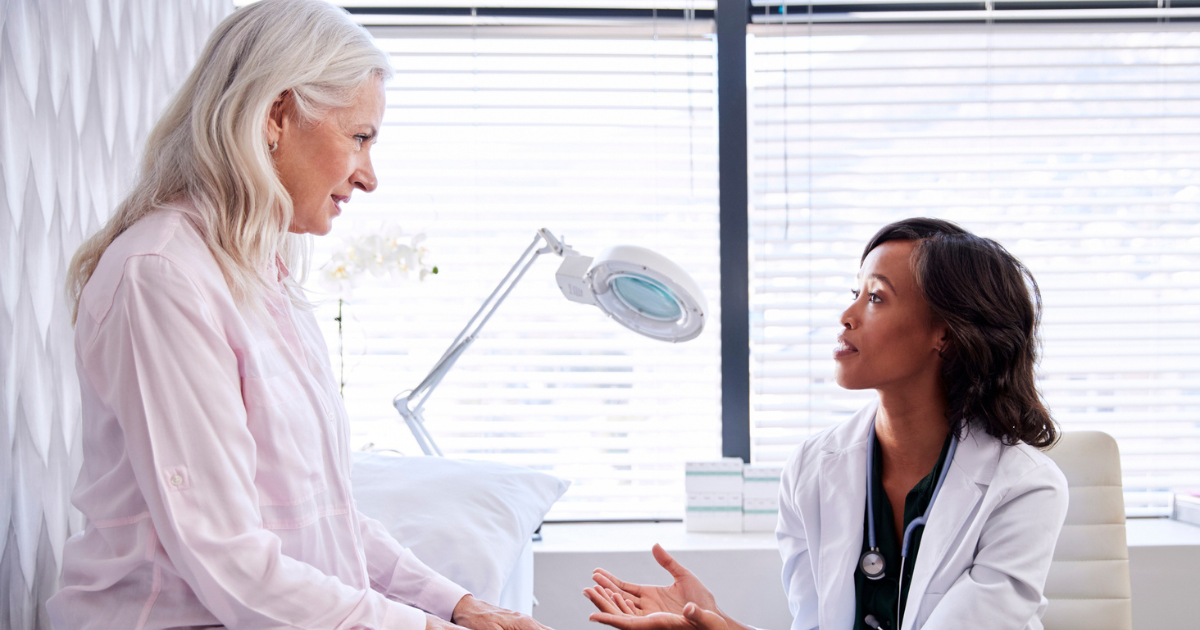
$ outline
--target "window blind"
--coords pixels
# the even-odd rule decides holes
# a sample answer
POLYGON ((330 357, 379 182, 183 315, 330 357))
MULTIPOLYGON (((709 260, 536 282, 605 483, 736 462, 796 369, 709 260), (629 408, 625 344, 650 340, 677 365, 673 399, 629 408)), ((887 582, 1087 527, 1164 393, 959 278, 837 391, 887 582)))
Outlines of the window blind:
POLYGON ((748 54, 751 162, 752 445, 756 461, 782 460, 800 440, 851 415, 872 393, 842 391, 833 381, 831 352, 864 244, 877 228, 909 215, 943 217, 1002 243, 1031 269, 1044 294, 1043 350, 1038 372, 1040 389, 1063 430, 1102 430, 1117 438, 1121 453, 1128 515, 1166 515, 1172 490, 1200 488, 1200 172, 1200 34, 1170 24, 931 26, 790 24, 752 27, 748 54))
POLYGON ((1200 9, 1194 0, 1049 0, 927 0, 917 3, 910 0, 752 0, 751 21, 756 24, 811 23, 851 23, 1024 22, 1108 22, 1194 20, 1200 16, 1200 9))
POLYGON ((440 272, 419 283, 364 282, 343 307, 343 354, 338 350, 337 301, 326 297, 317 308, 336 372, 344 355, 346 405, 352 420, 352 448, 393 448, 408 454, 421 454, 391 403, 396 394, 416 386, 542 227, 547 227, 585 255, 595 256, 611 244, 639 244, 664 254, 688 270, 705 291, 711 310, 702 336, 677 346, 644 338, 605 318, 598 309, 566 301, 554 281, 559 258, 546 255, 531 269, 430 399, 425 411, 428 428, 448 457, 492 460, 539 469, 574 481, 550 519, 677 518, 682 515, 683 460, 720 456, 720 330, 715 115, 715 46, 705 21, 657 30, 655 25, 622 36, 610 30, 572 38, 496 29, 391 30, 376 42, 392 55, 396 76, 388 86, 385 123, 372 155, 380 185, 374 194, 356 193, 328 237, 317 240, 310 286, 316 290, 320 267, 349 237, 373 231, 387 221, 426 235, 429 256, 440 272))

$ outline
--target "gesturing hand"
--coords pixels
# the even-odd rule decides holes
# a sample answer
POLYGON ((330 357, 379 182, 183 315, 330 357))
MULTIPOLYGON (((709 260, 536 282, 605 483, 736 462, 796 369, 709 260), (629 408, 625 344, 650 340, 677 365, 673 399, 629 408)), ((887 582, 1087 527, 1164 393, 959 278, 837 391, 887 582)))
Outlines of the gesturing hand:
POLYGON ((623 581, 603 569, 596 569, 592 577, 598 586, 586 589, 584 594, 603 612, 607 612, 606 603, 616 605, 616 601, 605 594, 604 589, 618 595, 621 603, 627 606, 628 610, 621 608, 617 611, 634 616, 643 616, 655 613, 668 613, 678 616, 683 615, 685 606, 690 602, 698 605, 700 609, 707 611, 718 611, 714 597, 698 578, 669 555, 661 546, 656 544, 652 550, 655 560, 674 577, 674 583, 667 587, 642 585, 623 581))
POLYGON ((703 610, 694 603, 689 603, 684 606, 681 614, 657 612, 642 616, 634 614, 629 606, 615 593, 607 591, 609 598, 607 604, 597 604, 603 612, 592 613, 589 620, 606 624, 621 630, 729 630, 730 626, 723 616, 708 610, 703 610))

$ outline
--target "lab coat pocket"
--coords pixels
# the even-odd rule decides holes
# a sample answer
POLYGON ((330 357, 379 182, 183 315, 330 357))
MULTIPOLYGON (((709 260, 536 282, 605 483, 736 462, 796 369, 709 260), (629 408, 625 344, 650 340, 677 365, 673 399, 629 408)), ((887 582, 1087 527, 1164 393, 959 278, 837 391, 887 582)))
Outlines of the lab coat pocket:
POLYGON ((256 443, 257 461, 255 483, 259 493, 259 506, 294 506, 309 501, 315 495, 325 491, 324 428, 321 415, 312 406, 307 395, 298 387, 293 385, 288 375, 263 378, 246 376, 242 379, 243 396, 246 406, 248 427, 256 443))

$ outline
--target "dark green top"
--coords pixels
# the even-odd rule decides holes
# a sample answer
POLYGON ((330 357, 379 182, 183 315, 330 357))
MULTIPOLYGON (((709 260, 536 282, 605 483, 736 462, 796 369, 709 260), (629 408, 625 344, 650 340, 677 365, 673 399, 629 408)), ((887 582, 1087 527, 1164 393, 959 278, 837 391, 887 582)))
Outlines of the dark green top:
MULTIPOLYGON (((891 506, 882 483, 882 457, 880 445, 876 439, 872 456, 874 460, 872 486, 876 542, 885 560, 885 575, 881 580, 870 581, 862 572, 860 564, 855 570, 856 610, 854 630, 871 630, 864 620, 868 614, 873 616, 881 629, 894 630, 897 625, 897 577, 900 571, 902 539, 898 538, 895 531, 891 506)), ((905 499, 904 527, 925 513, 931 499, 952 439, 948 436, 933 470, 910 490, 905 499)), ((901 601, 906 600, 924 528, 920 525, 912 533, 908 557, 905 561, 901 601)), ((862 552, 870 550, 867 516, 864 516, 862 552)))

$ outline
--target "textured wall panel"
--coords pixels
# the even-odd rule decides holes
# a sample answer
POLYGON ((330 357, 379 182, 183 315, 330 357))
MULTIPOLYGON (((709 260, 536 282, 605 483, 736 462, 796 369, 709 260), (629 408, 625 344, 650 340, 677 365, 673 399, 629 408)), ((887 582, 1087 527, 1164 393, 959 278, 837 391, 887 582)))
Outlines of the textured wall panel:
POLYGON ((93 233, 106 219, 134 176, 143 142, 162 107, 184 79, 211 29, 232 10, 232 0, 0 0, 0 628, 47 628, 43 604, 57 587, 63 542, 83 524, 68 499, 80 464, 80 403, 74 364, 73 336, 64 289, 67 262, 85 235, 93 233))

